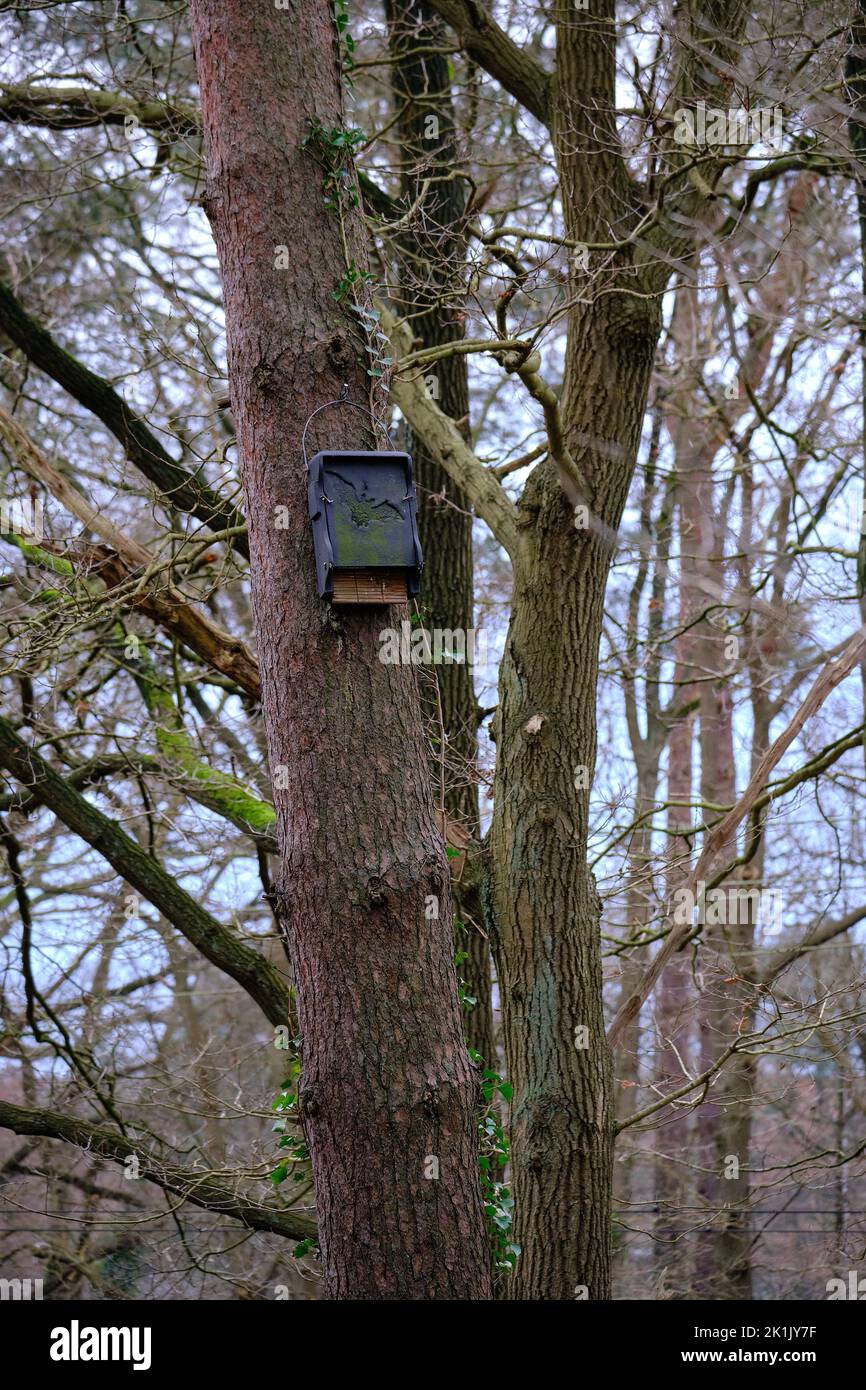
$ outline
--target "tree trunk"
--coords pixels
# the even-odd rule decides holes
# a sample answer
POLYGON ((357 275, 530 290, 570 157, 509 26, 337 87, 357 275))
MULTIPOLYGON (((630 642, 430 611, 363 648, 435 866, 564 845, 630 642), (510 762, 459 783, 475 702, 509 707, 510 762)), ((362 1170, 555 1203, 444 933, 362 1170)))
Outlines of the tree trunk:
MULTIPOLYGON (((590 793, 596 758, 596 686, 605 589, 613 546, 634 469, 661 318, 656 300, 633 295, 634 280, 624 273, 620 292, 586 302, 583 271, 574 261, 569 270, 570 311, 561 410, 567 448, 584 479, 591 524, 581 530, 552 460, 535 466, 518 503, 522 543, 515 562, 512 616, 500 676, 500 704, 493 723, 498 748, 491 833, 492 899, 509 1076, 514 1089, 511 1147, 516 1241, 522 1247, 509 1294, 518 1299, 610 1298, 612 1169, 615 1114, 611 1057, 604 1028, 598 892, 587 859, 590 793)), ((612 101, 613 6, 608 0, 589 19, 557 6, 557 54, 553 130, 567 236, 574 242, 605 242, 617 236, 633 215, 632 192, 618 155, 612 101)))
MULTIPOLYGON (((682 711, 671 729, 668 742, 667 807, 668 843, 666 853, 664 902, 668 911, 676 892, 688 879, 690 864, 690 833, 693 821, 692 802, 694 715, 688 707, 694 692, 690 681, 695 673, 689 657, 691 643, 690 624, 695 601, 686 581, 688 562, 683 555, 680 589, 680 621, 682 628, 676 643, 672 702, 682 711)), ((690 1150, 691 1115, 675 1111, 665 1115, 655 1137, 656 1259, 660 1289, 669 1296, 686 1297, 688 1288, 688 1247, 684 1238, 690 1177, 683 1168, 690 1150)), ((661 1084, 673 1091, 685 1081, 684 1066, 689 1067, 691 1016, 689 1005, 692 986, 689 956, 684 951, 673 957, 658 986, 656 1009, 658 1048, 656 1068, 661 1084)))
MULTIPOLYGON (((645 749, 633 745, 637 775, 634 818, 649 817, 633 831, 629 846, 629 883, 626 895, 628 935, 638 939, 648 924, 652 899, 652 836, 650 819, 656 799, 659 769, 660 748, 645 749)), ((625 1212, 625 1223, 630 1226, 636 1213, 640 1214, 645 1181, 644 1153, 640 1141, 633 1143, 631 1130, 627 1128, 618 1138, 615 1169, 614 1208, 625 1212)), ((638 1110, 642 1075, 641 1059, 641 1016, 638 1012, 624 1035, 619 1053, 615 1058, 617 1121, 622 1126, 638 1110)), ((619 996, 627 999, 642 976, 647 964, 647 946, 638 945, 624 955, 619 996)), ((635 1267, 639 1258, 633 1247, 619 1246, 619 1254, 631 1252, 631 1273, 641 1276, 635 1267)))
MULTIPOLYGON (((859 0, 857 13, 851 28, 845 71, 847 93, 850 105, 847 123, 849 139, 853 154, 854 177, 857 200, 862 298, 859 332, 863 394, 861 422, 862 454, 866 461, 866 0, 859 0)), ((864 481, 863 504, 857 566, 857 592, 862 622, 866 623, 866 481, 864 481)), ((866 660, 861 665, 861 679, 866 707, 866 660)), ((863 745, 866 758, 866 730, 864 730, 863 745)))
POLYGON ((599 898, 587 861, 589 802, 596 752, 595 698, 604 592, 611 551, 603 528, 618 526, 636 454, 655 342, 655 323, 630 351, 628 333, 617 348, 619 301, 603 300, 595 309, 576 314, 570 323, 565 415, 572 438, 589 442, 575 450, 579 458, 604 455, 604 441, 616 441, 628 463, 609 475, 607 494, 596 498, 599 526, 579 531, 552 464, 539 465, 528 481, 519 504, 523 526, 531 538, 515 565, 514 603, 500 679, 500 704, 493 724, 498 750, 491 838, 494 916, 503 1002, 503 1027, 514 1098, 512 1137, 515 1238, 523 1252, 514 1271, 513 1298, 610 1297, 610 1205, 615 1104, 602 1004, 599 898))
MULTIPOLYGON (((454 967, 448 868, 433 813, 414 672, 379 660, 379 630, 399 626, 406 609, 330 609, 317 595, 301 448, 303 424, 315 408, 337 397, 345 381, 357 403, 366 401, 365 344, 349 302, 333 297, 339 282, 363 263, 361 212, 341 189, 357 187, 350 159, 329 141, 342 126, 340 58, 330 0, 303 0, 286 11, 236 0, 190 0, 207 152, 207 208, 219 253, 225 298, 232 407, 241 449, 263 700, 282 861, 277 898, 297 994, 302 1043, 299 1106, 312 1157, 326 1294, 333 1298, 388 1299, 488 1298, 490 1281, 478 1177, 475 1119, 476 1085, 464 1042, 454 967), (287 507, 288 530, 275 526, 276 507, 287 507), (438 899, 438 918, 424 915, 429 899, 438 899)), ((357 411, 334 408, 318 418, 315 447, 370 447, 357 411)))
MULTIPOLYGON (((698 1295, 709 1299, 752 1297, 747 1165, 750 1134, 749 1103, 753 1072, 750 1058, 739 1056, 731 1058, 709 1089, 698 1113, 701 1159, 700 1196, 705 1224, 698 1240, 695 1287, 698 1295)), ((740 922, 739 875, 721 885, 727 904, 721 925, 708 921, 702 930, 700 958, 704 982, 700 1003, 701 1070, 711 1067, 720 1053, 746 1028, 751 1016, 753 991, 748 982, 752 966, 753 922, 740 922)), ((726 673, 723 636, 702 616, 693 629, 695 671, 700 674, 701 797, 707 821, 712 822, 711 806, 731 806, 736 799, 732 698, 726 673)), ((707 445, 700 428, 691 436, 691 421, 684 421, 684 432, 693 442, 692 449, 684 438, 678 453, 683 524, 684 574, 706 605, 708 595, 724 596, 724 566, 715 556, 723 554, 722 527, 716 525, 712 465, 716 447, 707 445)), ((736 857, 735 835, 723 847, 713 869, 736 857)))
MULTIPOLYGON (((455 175, 457 152, 453 103, 450 91, 446 28, 424 0, 385 0, 401 153, 401 183, 407 207, 416 205, 426 179, 432 186, 400 242, 406 252, 401 269, 402 292, 414 310, 413 329, 424 348, 463 338, 461 314, 465 246, 461 224, 466 203, 461 179, 455 175)), ((419 495, 419 527, 425 558, 424 583, 420 607, 430 628, 465 632, 474 627, 474 600, 471 503, 412 430, 408 429, 408 449, 412 454, 419 495)), ((477 749, 478 709, 470 663, 446 661, 436 669, 449 772, 445 793, 445 810, 477 836, 479 828, 478 790, 474 777, 477 749)), ((456 947, 467 955, 460 969, 476 1005, 464 1015, 467 1040, 491 1066, 495 1058, 489 945, 479 930, 482 914, 476 886, 477 873, 470 874, 455 889, 456 910, 469 935, 457 931, 456 947)), ((440 362, 427 380, 444 414, 461 423, 468 439, 469 396, 467 358, 457 354, 440 362)))
MULTIPOLYGON (((614 0, 597 0, 590 13, 561 2, 550 10, 556 29, 556 73, 550 77, 494 25, 485 7, 434 1, 435 7, 457 29, 467 53, 489 69, 540 120, 549 121, 557 165, 567 245, 593 255, 593 248, 617 245, 591 293, 583 255, 571 258, 568 281, 568 336, 562 394, 556 405, 539 354, 502 358, 545 406, 551 457, 532 471, 513 515, 492 499, 483 470, 477 484, 489 517, 506 532, 514 569, 513 608, 500 675, 500 700, 492 732, 497 744, 494 814, 490 834, 489 924, 502 995, 503 1028, 513 1099, 511 1148, 516 1238, 522 1249, 508 1293, 516 1299, 610 1297, 610 1209, 614 1116, 610 1050, 604 1032, 598 894, 587 860, 590 788, 596 757, 595 697, 605 587, 615 537, 633 473, 661 319, 660 303, 673 263, 691 247, 689 231, 704 195, 687 182, 678 153, 680 192, 668 193, 664 217, 646 241, 636 234, 647 209, 622 156, 616 121, 616 29, 614 0), (574 504, 586 504, 592 520, 586 530, 576 529, 574 504)), ((691 10, 679 17, 682 64, 678 64, 677 99, 720 98, 730 83, 691 60, 704 38, 691 35, 691 10)), ((747 10, 740 0, 722 6, 711 46, 721 72, 730 73, 747 10)), ((507 300, 497 321, 505 329, 507 300)))
POLYGON ((493 862, 493 908, 509 1076, 514 1088, 512 1151, 516 1241, 522 1249, 510 1290, 513 1298, 610 1298, 610 1212, 615 1111, 610 1052, 605 1038, 602 993, 599 897, 587 860, 590 789, 596 760, 595 701, 604 594, 611 555, 610 537, 618 527, 634 469, 659 324, 655 303, 614 296, 575 309, 569 323, 563 411, 573 454, 586 476, 605 480, 588 499, 593 517, 588 529, 576 529, 574 509, 566 499, 553 463, 537 465, 518 503, 525 543, 515 565, 513 610, 500 677, 500 704, 493 723, 497 746, 494 814, 490 837, 493 862))

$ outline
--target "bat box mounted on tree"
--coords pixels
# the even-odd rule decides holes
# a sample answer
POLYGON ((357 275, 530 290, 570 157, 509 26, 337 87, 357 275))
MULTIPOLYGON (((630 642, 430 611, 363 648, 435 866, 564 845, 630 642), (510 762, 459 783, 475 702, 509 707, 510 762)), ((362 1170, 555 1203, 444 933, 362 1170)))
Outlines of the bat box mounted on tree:
POLYGON ((416 496, 410 455, 395 451, 320 451, 309 462, 309 509, 312 522, 319 594, 337 604, 384 604, 404 602, 419 592, 422 555, 417 527, 416 496))

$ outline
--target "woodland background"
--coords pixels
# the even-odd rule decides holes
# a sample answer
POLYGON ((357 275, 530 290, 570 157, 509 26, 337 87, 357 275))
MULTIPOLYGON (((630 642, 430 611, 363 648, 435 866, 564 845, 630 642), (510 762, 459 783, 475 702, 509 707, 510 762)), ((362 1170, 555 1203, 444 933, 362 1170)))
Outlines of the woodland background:
MULTIPOLYGON (((486 28, 470 3, 337 3, 328 43, 342 72, 342 119, 297 110, 309 191, 333 223, 363 218, 364 251, 336 268, 315 244, 277 237, 267 273, 291 279, 301 259, 365 340, 352 357, 371 409, 415 456, 426 570, 418 613, 383 610, 369 628, 365 659, 378 662, 375 630, 405 621, 488 634, 488 664, 416 668, 430 797, 473 837, 454 888, 460 1005, 476 1064, 486 1227, 497 1295, 604 1296, 608 1251, 615 1299, 825 1298, 827 1282, 863 1265, 866 1242, 866 1018, 863 652, 807 719, 701 871, 729 903, 756 887, 773 913, 693 931, 613 1041, 612 1070, 585 1081, 606 1139, 594 1157, 557 1110, 529 1131, 510 1112, 531 1079, 581 1066, 578 1026, 597 1044, 671 932, 673 897, 828 663, 845 654, 864 619, 863 209, 863 14, 851 3, 617 4, 563 5, 497 0, 486 28), (673 133, 683 92, 725 110, 778 109, 781 146, 728 146, 687 159, 673 133), (631 297, 658 315, 658 339, 612 367, 607 344, 579 324, 631 297), (521 531, 537 524, 547 565, 511 570, 521 531), (515 858, 542 823, 564 859, 515 858), (605 560, 596 572, 568 568, 588 528, 605 560), (518 656, 535 641, 546 694, 535 701, 518 656), (644 194, 633 204, 607 166, 612 146, 644 194), (562 888, 579 839, 595 881, 562 888), (508 944, 535 931, 551 977, 508 944), (584 922, 567 965, 549 940, 584 922), (560 115, 567 98, 583 111, 571 133, 560 115)), ((46 1298, 317 1299, 321 1286, 310 1153, 296 1098, 305 1051, 279 921, 278 827, 261 700, 219 264, 208 220, 196 64, 187 5, 148 0, 0 5, 0 399, 2 702, 0 817, 0 1277, 43 1279, 46 1298)), ((309 788, 324 803, 377 797, 376 726, 365 731, 369 762, 309 788)), ((258 0, 263 25, 283 24, 289 51, 296 16, 258 0)), ((327 1218, 353 1235, 364 1223, 349 1199, 327 1218)), ((304 302, 285 328, 285 353, 302 350, 304 302)), ((283 467, 302 476, 298 432, 285 437, 283 467)), ((281 533, 311 572, 306 530, 281 533)), ((397 1039, 390 1066, 410 1075, 415 1061, 397 1039)), ((264 92, 252 82, 250 99, 268 137, 264 92)), ((362 1062, 348 1078, 362 1098, 372 1082, 362 1062)), ((377 1164, 375 1131, 354 1186, 377 1164)), ((322 835, 322 873, 341 847, 322 835)))

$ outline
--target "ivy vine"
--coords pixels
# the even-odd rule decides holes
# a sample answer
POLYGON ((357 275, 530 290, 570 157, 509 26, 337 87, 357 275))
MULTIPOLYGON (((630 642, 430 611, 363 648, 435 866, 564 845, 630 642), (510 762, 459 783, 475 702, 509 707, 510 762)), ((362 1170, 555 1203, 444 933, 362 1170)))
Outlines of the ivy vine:
MULTIPOLYGON (((469 1047, 470 1058, 480 1071, 481 1108, 478 1120, 480 1178, 485 1218, 495 1278, 511 1272, 520 1253, 520 1246, 512 1240, 514 1202, 509 1189, 501 1179, 509 1157, 509 1142, 497 1108, 500 1099, 510 1104, 513 1094, 513 1086, 487 1065, 479 1052, 469 1047)), ((468 957, 468 951, 458 950, 455 954, 459 996, 464 1010, 470 1011, 477 1003, 459 969, 468 957)), ((455 928, 468 936, 468 928, 455 917, 455 928)))
POLYGON ((375 278, 371 272, 359 266, 349 252, 345 223, 346 213, 360 206, 360 192, 354 172, 353 158, 368 138, 360 128, 325 127, 316 117, 308 121, 309 131, 302 142, 302 147, 315 158, 322 170, 322 192, 326 209, 336 217, 339 224, 343 250, 344 266, 341 276, 331 293, 334 299, 347 305, 356 318, 364 343, 367 358, 366 373, 371 380, 371 390, 383 377, 392 364, 389 341, 379 325, 380 313, 370 304, 375 278))
MULTIPOLYGON (((300 1059, 296 1054, 291 1060, 288 1077, 282 1081, 279 1093, 273 1103, 272 1108, 278 1115, 271 1129, 280 1136, 278 1147, 283 1153, 270 1175, 271 1180, 277 1188, 289 1179, 295 1184, 312 1185, 310 1154, 304 1135, 290 1132, 289 1126, 298 1124, 298 1082, 300 1075, 300 1059)), ((317 1248, 314 1238, 306 1238, 295 1246, 293 1253, 297 1259, 317 1248)), ((291 1039, 291 1045, 297 1050, 301 1039, 291 1039)))

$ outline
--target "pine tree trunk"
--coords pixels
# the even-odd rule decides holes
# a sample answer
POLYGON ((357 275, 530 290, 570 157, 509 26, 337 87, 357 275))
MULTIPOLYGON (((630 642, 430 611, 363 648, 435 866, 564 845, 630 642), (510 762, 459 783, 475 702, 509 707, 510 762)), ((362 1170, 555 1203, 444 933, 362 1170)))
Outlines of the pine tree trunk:
MULTIPOLYGON (((263 703, 282 857, 278 902, 297 994, 302 1041, 299 1104, 312 1156, 326 1295, 337 1299, 487 1299, 490 1281, 478 1177, 475 1113, 477 1087, 464 1042, 454 968, 448 867, 434 817, 413 669, 379 661, 381 628, 398 626, 406 609, 330 609, 317 595, 300 443, 304 421, 347 382, 353 401, 367 401, 364 343, 351 310, 332 294, 351 263, 363 265, 361 212, 343 197, 342 217, 326 209, 315 132, 342 128, 340 63, 331 0, 304 0, 286 11, 236 0, 193 0, 190 5, 206 136, 208 212, 219 252, 225 299, 232 406, 241 450, 263 703), (275 508, 288 508, 289 529, 275 527, 275 508), (438 898, 439 918, 424 915, 428 899, 438 898), (278 269, 278 247, 288 248, 289 269, 278 269)), ((357 411, 333 409, 318 418, 314 447, 370 447, 357 411)))

